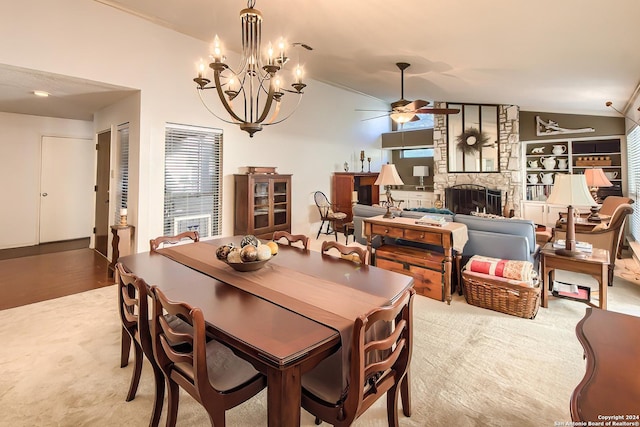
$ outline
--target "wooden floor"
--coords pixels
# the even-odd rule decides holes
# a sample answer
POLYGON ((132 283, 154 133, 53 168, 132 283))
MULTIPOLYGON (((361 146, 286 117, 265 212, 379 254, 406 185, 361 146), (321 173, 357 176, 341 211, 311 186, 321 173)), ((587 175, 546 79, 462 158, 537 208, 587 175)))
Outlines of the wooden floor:
POLYGON ((109 285, 113 283, 113 279, 108 277, 108 260, 92 249, 85 248, 0 260, 0 310, 47 300, 109 285))

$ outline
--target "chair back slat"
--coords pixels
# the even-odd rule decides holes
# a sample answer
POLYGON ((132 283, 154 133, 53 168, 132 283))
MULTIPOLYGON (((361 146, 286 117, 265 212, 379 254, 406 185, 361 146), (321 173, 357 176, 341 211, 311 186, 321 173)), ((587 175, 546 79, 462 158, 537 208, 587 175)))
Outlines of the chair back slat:
POLYGON ((284 238, 287 242, 289 246, 293 246, 294 243, 300 242, 305 250, 308 250, 309 239, 307 236, 300 234, 293 235, 285 231, 275 231, 272 236, 272 240, 276 242, 284 238))
POLYGON ((321 252, 324 254, 329 252, 329 250, 334 249, 338 251, 341 254, 343 258, 356 262, 363 264, 366 264, 367 259, 367 255, 366 251, 359 247, 355 246, 347 246, 335 241, 323 241, 322 246, 321 252))
POLYGON ((199 242, 199 233, 196 231, 187 231, 174 236, 163 236, 155 238, 150 240, 150 252, 155 252, 156 251, 165 245, 170 244, 176 244, 183 240, 188 239, 192 240, 194 242, 199 242))

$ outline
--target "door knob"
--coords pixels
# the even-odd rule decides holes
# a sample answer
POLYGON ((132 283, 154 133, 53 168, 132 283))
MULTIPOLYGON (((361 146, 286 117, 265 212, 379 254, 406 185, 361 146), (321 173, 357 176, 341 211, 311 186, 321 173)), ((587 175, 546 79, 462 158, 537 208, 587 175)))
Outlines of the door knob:
POLYGON ((44 192, 46 193, 42 193, 43 198, 44 197, 47 197, 48 195, 48 193, 44 192))

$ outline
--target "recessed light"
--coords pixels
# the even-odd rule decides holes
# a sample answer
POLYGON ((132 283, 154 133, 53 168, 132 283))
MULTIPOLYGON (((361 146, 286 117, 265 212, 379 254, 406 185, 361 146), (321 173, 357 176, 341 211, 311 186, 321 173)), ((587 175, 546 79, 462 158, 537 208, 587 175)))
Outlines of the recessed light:
POLYGON ((35 90, 34 89, 33 94, 40 97, 48 97, 50 94, 48 92, 39 90, 35 90))

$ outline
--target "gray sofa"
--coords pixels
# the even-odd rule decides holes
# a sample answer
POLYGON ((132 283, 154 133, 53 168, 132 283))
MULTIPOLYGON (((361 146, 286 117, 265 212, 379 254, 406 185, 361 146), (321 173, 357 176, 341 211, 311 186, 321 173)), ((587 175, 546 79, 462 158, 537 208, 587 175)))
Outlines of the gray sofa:
MULTIPOLYGON (((466 224, 468 231, 468 240, 462 252, 463 264, 472 254, 505 259, 531 261, 537 269, 539 247, 536 243, 535 226, 532 220, 499 218, 490 218, 460 214, 441 214, 428 212, 429 215, 442 216, 447 220, 466 224)), ((356 204, 353 208, 354 233, 356 241, 366 245, 366 240, 363 236, 363 219, 369 217, 380 215, 386 213, 386 208, 356 204)), ((419 218, 427 213, 423 211, 403 211, 397 212, 399 216, 419 218)), ((386 242, 384 243, 407 244, 414 246, 419 246, 418 244, 395 240, 395 242, 386 242)), ((372 244, 377 247, 381 242, 377 241, 372 244)))

